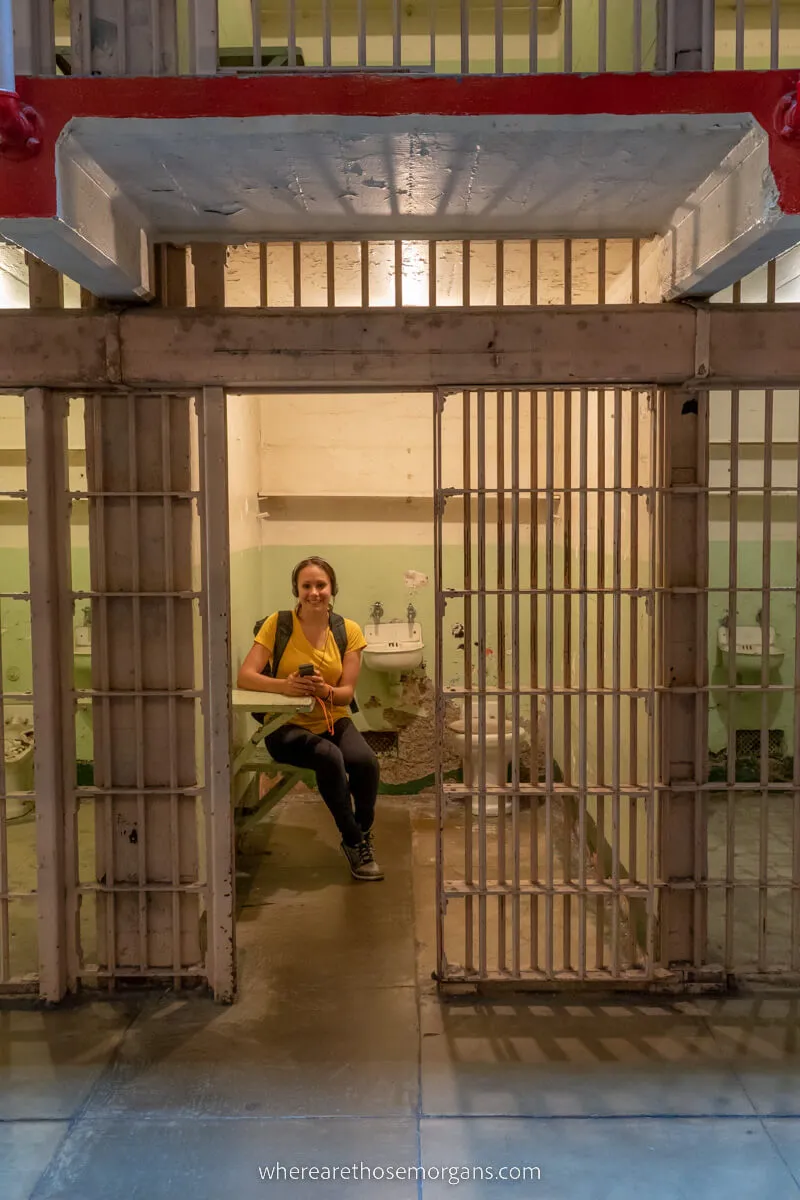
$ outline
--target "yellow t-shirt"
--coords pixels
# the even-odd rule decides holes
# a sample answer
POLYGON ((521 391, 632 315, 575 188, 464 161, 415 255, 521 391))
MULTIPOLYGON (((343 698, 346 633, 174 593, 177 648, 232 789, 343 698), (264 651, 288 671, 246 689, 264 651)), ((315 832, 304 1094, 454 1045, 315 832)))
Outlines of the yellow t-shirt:
MULTIPOLYGON (((286 678, 304 664, 313 663, 325 682, 334 687, 338 685, 343 669, 341 656, 336 641, 330 628, 324 646, 320 649, 313 647, 306 637, 297 615, 293 613, 293 632, 278 665, 277 678, 286 678)), ((300 726, 314 733, 324 733, 327 727, 325 716, 319 703, 315 703, 313 712, 306 714, 296 714, 288 723, 300 726)), ((271 663, 273 653, 279 613, 275 612, 266 619, 255 637, 255 641, 264 647, 271 663)), ((346 652, 363 650, 367 643, 360 627, 354 621, 344 618, 347 637, 346 652)), ((349 708, 334 706, 332 712, 333 722, 349 714, 349 708)))

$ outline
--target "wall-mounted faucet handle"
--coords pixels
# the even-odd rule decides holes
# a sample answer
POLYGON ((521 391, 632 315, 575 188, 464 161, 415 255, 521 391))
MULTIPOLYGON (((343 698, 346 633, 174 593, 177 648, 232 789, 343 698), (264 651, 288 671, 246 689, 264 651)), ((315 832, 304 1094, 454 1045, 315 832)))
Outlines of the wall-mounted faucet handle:
POLYGON ((373 603, 370 615, 370 619, 374 624, 378 624, 383 616, 384 612, 383 607, 380 601, 373 603))

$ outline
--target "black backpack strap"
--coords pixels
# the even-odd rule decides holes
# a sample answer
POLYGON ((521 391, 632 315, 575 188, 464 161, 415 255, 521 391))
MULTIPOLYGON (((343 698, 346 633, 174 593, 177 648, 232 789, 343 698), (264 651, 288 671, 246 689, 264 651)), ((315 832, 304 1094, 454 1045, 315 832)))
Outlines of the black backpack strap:
MULTIPOLYGON (((330 626, 343 663, 347 648, 348 639, 344 618, 338 613, 331 613, 330 618, 330 626)), ((357 703, 354 696, 349 707, 354 714, 359 711, 357 703)))
MULTIPOLYGON (((267 677, 276 677, 279 664, 293 632, 293 615, 291 610, 283 610, 278 613, 278 617, 271 663, 267 662, 260 673, 267 677)), ((267 618, 263 618, 254 625, 254 638, 255 638, 267 618)), ((252 713, 254 718, 259 724, 264 723, 265 713, 252 713)))

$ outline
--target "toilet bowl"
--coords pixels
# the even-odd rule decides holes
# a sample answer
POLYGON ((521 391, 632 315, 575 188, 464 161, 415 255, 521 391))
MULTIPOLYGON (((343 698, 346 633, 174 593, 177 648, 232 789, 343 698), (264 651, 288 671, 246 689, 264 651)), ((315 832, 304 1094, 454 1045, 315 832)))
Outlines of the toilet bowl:
MULTIPOLYGON (((5 705, 4 710, 4 744, 5 790, 7 795, 33 791, 34 767, 34 736, 32 705, 5 705)), ((6 820, 14 819, 29 810, 33 796, 28 800, 13 795, 6 802, 6 820)))
MULTIPOLYGON (((508 766, 511 761, 513 746, 513 722, 507 718, 511 708, 510 701, 506 703, 506 718, 504 722, 504 738, 501 746, 497 699, 486 699, 485 741, 485 786, 505 786, 508 775, 508 766)), ((466 720, 464 716, 448 725, 456 748, 462 760, 464 780, 471 778, 474 786, 480 785, 480 753, 478 733, 479 703, 475 698, 471 700, 471 740, 468 748, 466 734, 466 720)), ((498 815, 498 800, 496 796, 486 796, 485 812, 487 816, 493 817, 498 815)), ((479 809, 479 796, 472 796, 472 811, 477 816, 479 809)), ((524 736, 524 730, 520 727, 518 731, 520 741, 524 736)))

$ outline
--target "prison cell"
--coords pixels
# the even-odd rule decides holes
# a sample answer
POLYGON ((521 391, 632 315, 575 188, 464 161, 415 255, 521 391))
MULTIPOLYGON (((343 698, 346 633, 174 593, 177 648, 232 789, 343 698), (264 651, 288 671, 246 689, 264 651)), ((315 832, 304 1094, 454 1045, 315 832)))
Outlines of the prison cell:
POLYGON ((66 0, 55 7, 47 0, 14 0, 16 66, 18 74, 198 74, 299 70, 413 70, 444 74, 710 70, 778 68, 796 66, 800 47, 793 9, 779 0, 690 0, 600 0, 588 7, 579 0, 428 0, 411 6, 396 0, 326 0, 311 9, 291 0, 170 0, 155 7, 148 22, 111 0, 66 0), (114 43, 91 36, 100 21, 121 23, 121 33, 114 43))

